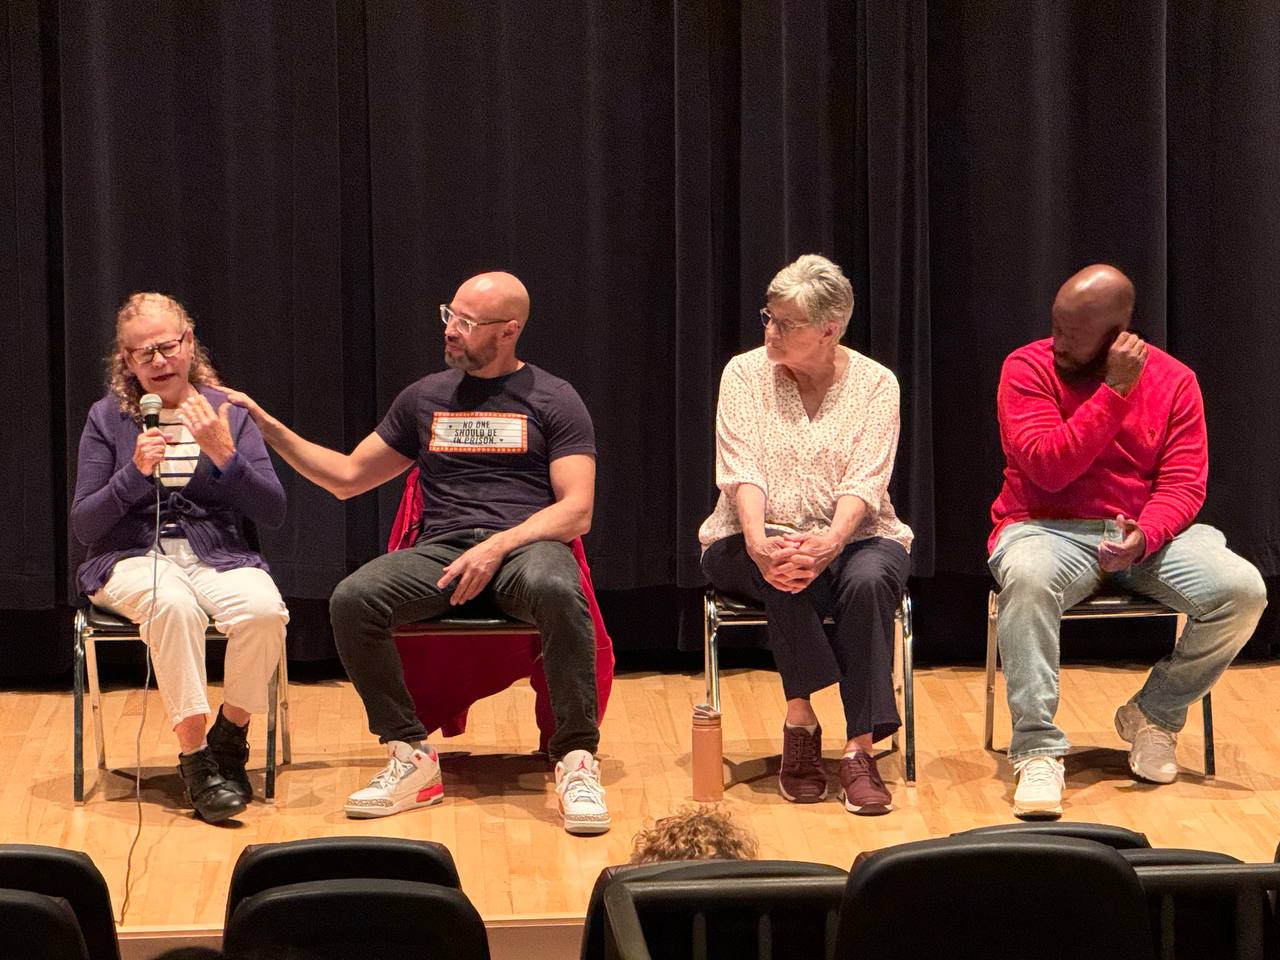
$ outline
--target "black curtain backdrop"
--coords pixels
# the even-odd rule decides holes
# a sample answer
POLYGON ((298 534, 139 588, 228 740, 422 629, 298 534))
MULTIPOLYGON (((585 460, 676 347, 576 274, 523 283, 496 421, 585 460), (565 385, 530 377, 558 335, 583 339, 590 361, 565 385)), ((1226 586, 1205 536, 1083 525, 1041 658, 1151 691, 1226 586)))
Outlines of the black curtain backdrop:
MULTIPOLYGON (((756 313, 773 272, 800 253, 821 251, 846 267, 858 297, 847 343, 895 369, 902 387, 902 435, 892 495, 918 536, 912 559, 921 654, 934 660, 977 657, 983 636, 988 515, 1002 467, 993 407, 998 368, 1010 349, 1048 333, 1048 305, 1065 276, 1098 259, 1119 264, 1138 284, 1138 329, 1195 368, 1205 393, 1211 445, 1210 495, 1203 516, 1270 577, 1280 576, 1280 427, 1274 375, 1280 278, 1272 264, 1280 239, 1280 16, 1273 2, 971 2, 787 0, 368 2, 264 0, 80 3, 9 0, 0 22, 0 293, 10 310, 0 330, 0 395, 5 400, 0 487, 7 519, 0 527, 0 674, 56 672, 69 664, 71 573, 79 557, 64 521, 80 429, 101 387, 116 305, 133 289, 163 289, 185 302, 221 373, 312 440, 349 450, 407 382, 443 366, 436 308, 472 272, 501 267, 523 277, 534 301, 521 355, 573 381, 595 415, 600 457, 595 526, 586 544, 618 646, 664 650, 699 640, 697 527, 714 502, 712 421, 720 369, 729 356, 761 342, 756 313)), ((382 548, 400 485, 341 504, 279 465, 291 507, 284 529, 263 532, 264 550, 293 611, 292 654, 304 659, 328 655, 324 601, 339 578, 382 548)), ((1269 613, 1253 649, 1265 653, 1278 619, 1269 613)))

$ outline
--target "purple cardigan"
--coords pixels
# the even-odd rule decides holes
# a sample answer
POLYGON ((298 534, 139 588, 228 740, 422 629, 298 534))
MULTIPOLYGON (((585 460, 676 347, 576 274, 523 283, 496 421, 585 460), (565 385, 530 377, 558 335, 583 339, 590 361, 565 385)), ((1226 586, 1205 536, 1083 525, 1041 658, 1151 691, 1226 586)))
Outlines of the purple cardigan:
MULTIPOLYGON (((91 407, 79 444, 76 488, 70 514, 71 531, 78 541, 88 547, 87 557, 77 571, 78 588, 88 597, 105 585, 117 560, 145 554, 154 540, 155 480, 139 473, 132 460, 140 425, 119 409, 117 398, 108 394, 91 407)), ((200 455, 193 475, 185 488, 161 491, 162 504, 175 515, 196 556, 220 571, 246 567, 268 568, 261 556, 247 545, 240 528, 242 518, 269 529, 282 525, 287 501, 259 431, 244 408, 231 406, 228 420, 237 451, 220 471, 204 453, 200 455)), ((227 397, 220 390, 203 386, 198 388, 216 410, 227 397)))

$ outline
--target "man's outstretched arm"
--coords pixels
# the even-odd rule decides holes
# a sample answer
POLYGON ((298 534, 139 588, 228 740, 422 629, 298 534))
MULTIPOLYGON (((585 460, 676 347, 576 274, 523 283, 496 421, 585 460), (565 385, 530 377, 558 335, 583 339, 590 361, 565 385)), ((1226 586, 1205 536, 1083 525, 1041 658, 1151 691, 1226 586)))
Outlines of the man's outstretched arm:
POLYGON ((250 397, 241 391, 229 390, 226 395, 231 402, 246 409, 259 428, 266 442, 292 467, 300 474, 340 499, 349 499, 376 487, 405 471, 413 461, 391 447, 375 432, 366 436, 349 455, 306 440, 264 410, 250 397))

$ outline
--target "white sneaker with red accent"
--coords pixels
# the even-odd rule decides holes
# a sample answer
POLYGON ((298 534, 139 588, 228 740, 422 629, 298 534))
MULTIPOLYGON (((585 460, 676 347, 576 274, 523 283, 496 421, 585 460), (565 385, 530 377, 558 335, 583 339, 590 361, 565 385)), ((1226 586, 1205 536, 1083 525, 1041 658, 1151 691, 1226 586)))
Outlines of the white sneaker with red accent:
POLYGON ((564 828, 569 834, 600 834, 608 831, 612 824, 604 799, 605 791, 599 780, 600 765, 587 750, 576 750, 569 753, 555 766, 556 787, 564 828))
POLYGON ((440 803, 445 797, 437 752, 428 745, 419 750, 402 741, 391 741, 386 744, 389 756, 387 766, 372 778, 368 786, 349 795, 344 808, 347 817, 359 819, 390 816, 408 810, 440 803))

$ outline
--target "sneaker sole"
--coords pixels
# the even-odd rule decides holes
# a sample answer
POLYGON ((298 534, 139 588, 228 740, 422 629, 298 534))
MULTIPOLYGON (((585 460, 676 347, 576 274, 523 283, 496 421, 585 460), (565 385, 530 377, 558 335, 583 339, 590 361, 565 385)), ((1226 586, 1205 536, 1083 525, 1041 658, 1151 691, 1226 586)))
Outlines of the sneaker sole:
POLYGON ((1056 808, 1045 807, 1020 809, 1015 805, 1012 811, 1016 818, 1027 821, 1048 821, 1060 819, 1063 811, 1061 805, 1056 808))
POLYGON ((823 792, 819 796, 812 798, 798 798, 791 795, 782 787, 781 782, 778 783, 778 791, 783 798, 790 802, 800 804, 808 804, 821 802, 827 798, 829 789, 824 787, 823 792))
POLYGON ((1177 778, 1177 771, 1167 775, 1164 774, 1156 775, 1140 771, 1130 759, 1128 766, 1135 778, 1145 782, 1156 784, 1168 784, 1174 782, 1177 778))
POLYGON ((573 835, 598 835, 608 832, 611 828, 611 820, 601 821, 572 821, 565 819, 563 825, 566 832, 573 835))
POLYGON ((840 798, 846 810, 856 815, 869 816, 878 816, 892 812, 894 806, 891 802, 886 804, 866 804, 859 806, 850 802, 847 796, 842 791, 840 798))
POLYGON ((416 795, 404 799, 390 806, 354 806, 350 804, 344 806, 345 815, 350 819, 371 819, 391 816, 411 810, 437 805, 444 801, 444 794, 443 790, 420 801, 416 795))

